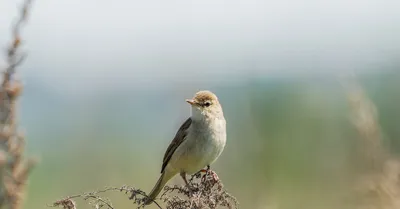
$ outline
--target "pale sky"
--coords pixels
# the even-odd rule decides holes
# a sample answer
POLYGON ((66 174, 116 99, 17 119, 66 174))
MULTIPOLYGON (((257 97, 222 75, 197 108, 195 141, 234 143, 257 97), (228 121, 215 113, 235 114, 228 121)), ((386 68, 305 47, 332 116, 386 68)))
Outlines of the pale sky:
MULTIPOLYGON (((333 0, 329 1, 317 0, 240 0, 115 0, 111 1, 99 0, 35 0, 31 12, 29 23, 23 31, 25 46, 29 55, 22 68, 22 76, 36 78, 49 85, 64 89, 74 89, 84 85, 90 85, 94 90, 109 85, 158 85, 174 83, 196 83, 230 81, 240 82, 246 76, 282 73, 337 72, 349 70, 365 71, 378 69, 394 65, 400 54, 400 0, 333 0)), ((10 24, 16 14, 16 0, 1 0, 0 5, 0 45, 4 47, 9 39, 10 24)))

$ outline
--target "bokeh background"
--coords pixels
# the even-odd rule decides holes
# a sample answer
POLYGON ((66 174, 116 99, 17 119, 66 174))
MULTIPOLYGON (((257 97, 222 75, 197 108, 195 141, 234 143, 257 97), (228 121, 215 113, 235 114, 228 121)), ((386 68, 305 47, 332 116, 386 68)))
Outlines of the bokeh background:
MULTIPOLYGON (((228 141, 225 151, 213 167, 229 192, 236 196, 243 208, 336 208, 337 198, 347 190, 348 176, 359 136, 350 119, 351 111, 342 79, 351 74, 355 76, 377 108, 385 146, 394 155, 400 151, 400 60, 400 23, 400 1, 356 0, 319 1, 315 0, 292 1, 254 0, 243 1, 187 0, 110 1, 98 0, 42 0, 34 2, 29 21, 23 32, 24 46, 29 56, 19 70, 25 89, 20 105, 20 122, 27 134, 27 154, 40 157, 41 161, 30 177, 25 209, 40 209, 62 197, 109 186, 131 185, 149 191, 157 180, 164 152, 179 126, 190 114, 189 106, 183 101, 199 90, 207 89, 217 93, 223 106, 228 128, 228 141)), ((0 1, 0 44, 5 47, 10 37, 10 27, 20 1, 0 1)), ((123 194, 109 194, 117 208, 135 207, 123 194)), ((91 208, 79 200, 78 209, 91 208)), ((171 183, 183 183, 177 177, 171 183)))

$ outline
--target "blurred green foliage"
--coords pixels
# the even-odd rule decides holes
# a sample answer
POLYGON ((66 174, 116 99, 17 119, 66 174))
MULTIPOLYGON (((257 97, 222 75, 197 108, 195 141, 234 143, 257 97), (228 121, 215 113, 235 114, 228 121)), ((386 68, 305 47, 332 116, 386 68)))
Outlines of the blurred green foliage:
MULTIPOLYGON (((347 176, 356 144, 357 133, 349 120, 349 109, 345 91, 337 78, 319 76, 321 77, 292 77, 251 79, 246 83, 237 84, 229 83, 210 89, 220 97, 228 124, 228 140, 226 148, 219 160, 212 167, 218 173, 228 191, 237 197, 243 208, 274 208, 274 203, 279 202, 279 208, 285 209, 318 208, 337 208, 337 199, 346 189, 347 176)), ((113 92, 85 100, 64 101, 61 95, 50 92, 45 93, 42 87, 27 88, 22 104, 22 122, 27 130, 29 153, 38 154, 43 159, 30 178, 26 208, 45 208, 46 204, 65 196, 101 188, 105 186, 119 186, 126 184, 149 191, 157 179, 162 156, 179 125, 189 114, 189 108, 184 105, 182 95, 173 94, 173 90, 161 89, 155 92, 135 91, 131 97, 129 90, 121 92, 113 92)), ((368 94, 378 107, 381 125, 385 135, 385 144, 394 153, 399 152, 400 136, 400 94, 400 77, 398 73, 366 75, 360 79, 368 94)), ((133 207, 131 203, 123 194, 110 194, 116 207, 133 207)), ((78 202, 79 209, 91 208, 82 202, 78 202)), ((177 177, 173 182, 182 183, 177 177)))

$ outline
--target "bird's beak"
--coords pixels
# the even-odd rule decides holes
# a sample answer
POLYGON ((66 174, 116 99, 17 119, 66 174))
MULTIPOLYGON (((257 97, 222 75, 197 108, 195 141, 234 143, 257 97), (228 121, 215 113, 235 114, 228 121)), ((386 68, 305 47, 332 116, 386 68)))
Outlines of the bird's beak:
POLYGON ((186 102, 192 105, 195 105, 197 103, 192 99, 187 99, 186 102))

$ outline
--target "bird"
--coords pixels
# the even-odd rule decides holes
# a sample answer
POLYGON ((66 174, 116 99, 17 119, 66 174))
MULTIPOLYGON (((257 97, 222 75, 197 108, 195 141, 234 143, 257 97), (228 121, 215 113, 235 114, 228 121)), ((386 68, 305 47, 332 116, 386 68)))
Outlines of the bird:
POLYGON ((188 99, 185 101, 191 105, 191 116, 182 124, 165 152, 162 163, 161 174, 157 182, 147 197, 144 204, 147 205, 152 203, 165 185, 172 177, 179 173, 186 184, 190 189, 186 176, 205 170, 204 168, 207 167, 207 172, 210 168, 210 165, 216 161, 223 151, 226 143, 226 120, 225 120, 222 107, 216 95, 210 91, 206 90, 201 90, 196 93, 192 99, 188 99))

